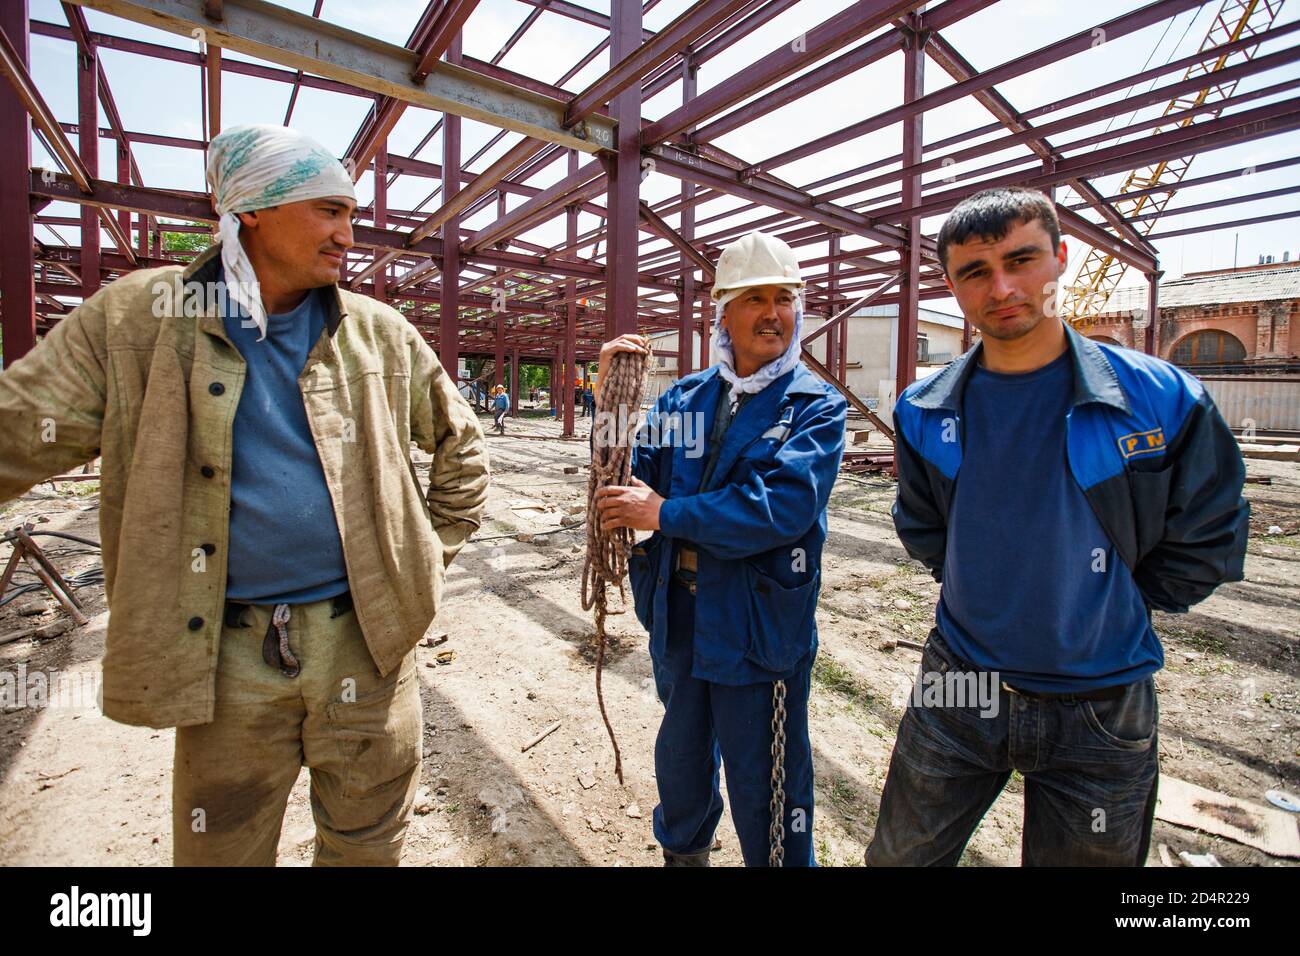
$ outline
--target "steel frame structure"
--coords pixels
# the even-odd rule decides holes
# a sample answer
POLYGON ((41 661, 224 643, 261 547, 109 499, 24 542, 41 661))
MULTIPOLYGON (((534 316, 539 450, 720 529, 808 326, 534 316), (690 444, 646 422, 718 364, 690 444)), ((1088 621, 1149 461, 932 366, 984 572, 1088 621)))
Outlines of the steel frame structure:
MULTIPOLYGON (((214 222, 208 196, 146 186, 131 148, 138 143, 202 151, 221 126, 221 80, 228 72, 289 85, 288 123, 301 88, 366 99, 371 107, 343 158, 355 177, 374 171, 375 201, 361 211, 344 283, 400 307, 454 371, 459 355, 490 356, 497 383, 508 360, 516 378, 520 361, 550 363, 553 370, 596 357, 601 340, 625 331, 678 332, 676 356, 683 373, 708 362, 710 265, 722 245, 755 227, 776 233, 797 248, 824 243, 829 254, 805 259, 808 313, 836 316, 857 299, 899 304, 898 392, 913 379, 919 302, 948 294, 922 221, 990 184, 1017 183, 1052 191, 1067 185, 1079 202, 1058 206, 1064 230, 1111 260, 1139 268, 1150 282, 1149 314, 1155 314, 1159 264, 1133 191, 1105 197, 1089 179, 1166 163, 1300 128, 1300 95, 1249 105, 1300 87, 1300 77, 1260 90, 1236 92, 1241 80, 1300 61, 1296 23, 1206 46, 1192 55, 1019 112, 997 85, 1091 48, 1099 34, 1112 39, 1167 21, 1207 0, 1159 0, 981 72, 942 33, 996 0, 859 0, 702 92, 695 77, 702 65, 783 12, 802 6, 814 20, 817 4, 795 0, 704 0, 656 32, 641 23, 659 0, 612 0, 608 17, 566 0, 519 0, 527 14, 491 62, 462 55, 460 37, 479 0, 430 0, 403 48, 322 21, 322 0, 308 16, 257 0, 71 0, 62 4, 69 26, 29 19, 28 0, 4 0, 0 13, 0 135, 0 311, 5 359, 12 362, 81 298, 128 271, 187 259, 162 249, 160 218, 214 222), (715 139, 897 52, 902 54, 903 102, 768 158, 738 157, 715 146, 715 139), (98 55, 102 48, 192 65, 201 72, 201 139, 190 139, 125 129, 98 55), (607 36, 554 85, 507 70, 500 61, 541 17, 564 17, 605 30, 607 36), (30 35, 73 42, 77 49, 77 123, 58 122, 30 77, 30 35), (824 150, 900 125, 899 153, 810 183, 792 184, 776 173, 786 163, 824 150), (1131 122, 1066 142, 1071 132, 1134 110, 1136 98, 1104 99, 1134 82, 1181 74, 1141 96, 1142 102, 1174 101, 1181 109, 1151 122, 1131 122), (198 52, 89 30, 82 7, 205 41, 198 52), (414 153, 443 133, 440 164, 389 151, 388 134, 411 106, 437 114, 414 153), (924 114, 967 96, 987 108, 992 123, 927 143, 924 114), (650 205, 638 197, 643 171, 650 166, 682 182, 678 196, 650 205), (400 176, 430 181, 431 193, 413 209, 391 208, 387 191, 400 176), (464 116, 499 128, 487 145, 466 157, 459 127, 464 116), (925 174, 1013 147, 1026 153, 935 181, 925 174), (642 118, 641 103, 678 85, 682 104, 654 121, 642 118), (565 241, 550 248, 526 240, 529 229, 564 216, 565 241), (35 225, 80 227, 80 247, 36 241, 35 225), (564 85, 607 49, 611 68, 580 91, 564 85), (32 131, 62 166, 60 172, 31 168, 32 131), (1202 65, 1246 52, 1214 75, 1216 95, 1206 98, 1202 65), (954 79, 926 95, 923 75, 928 59, 954 79), (116 170, 98 169, 98 138, 116 144, 116 170), (475 232, 460 224, 495 203, 498 218, 475 232), (506 151, 479 173, 468 168, 511 133, 506 151), (529 181, 564 160, 565 175, 542 189, 529 181), (56 199, 80 205, 79 218, 45 214, 56 199), (579 210, 599 216, 600 227, 579 233, 579 210), (277 67, 222 56, 223 49, 254 56, 277 67), (708 205, 727 196, 741 203, 711 214, 708 205), (866 241, 866 248, 842 249, 846 236, 866 241)), ((844 389, 848 328, 841 315, 805 343, 817 369, 844 389)), ((559 402, 566 433, 573 432, 572 388, 559 402)), ((1190 208, 1208 208, 1290 192, 1276 190, 1190 208)), ((1224 179, 1221 175, 1180 179, 1179 191, 1224 179)), ((1175 186, 1147 188, 1163 207, 1175 186)), ((1249 220, 1300 217, 1300 210, 1249 220)), ((169 232, 201 229, 167 223, 169 232)))

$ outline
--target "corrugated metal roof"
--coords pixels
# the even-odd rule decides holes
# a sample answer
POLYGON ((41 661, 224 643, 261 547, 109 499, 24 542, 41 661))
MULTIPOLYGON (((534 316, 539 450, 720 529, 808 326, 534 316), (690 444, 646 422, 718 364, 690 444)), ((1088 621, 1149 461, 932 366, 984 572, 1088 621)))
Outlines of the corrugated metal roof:
MULTIPOLYGON (((1249 302, 1300 299, 1300 264, 1289 264, 1272 270, 1256 270, 1180 279, 1160 283, 1159 288, 1159 307, 1164 308, 1249 302)), ((1146 308, 1147 292, 1146 286, 1136 286, 1116 290, 1107 302, 1105 314, 1146 308)))

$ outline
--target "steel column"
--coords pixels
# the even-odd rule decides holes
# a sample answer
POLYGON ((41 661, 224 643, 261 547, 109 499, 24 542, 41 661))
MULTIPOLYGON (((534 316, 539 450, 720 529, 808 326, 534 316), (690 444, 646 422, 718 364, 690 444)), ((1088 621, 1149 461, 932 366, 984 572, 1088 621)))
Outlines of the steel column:
POLYGON ((493 385, 494 389, 504 383, 505 352, 504 348, 506 328, 505 314, 499 313, 496 319, 494 350, 494 378, 493 385))
MULTIPOLYGON (((99 127, 98 122, 98 58, 95 52, 78 51, 77 59, 78 123, 78 154, 84 169, 91 179, 98 178, 99 127)), ((80 266, 83 300, 92 296, 100 287, 100 212, 92 206, 81 206, 81 245, 80 266)))
MULTIPOLYGON (((0 152, 0 329, 3 333, 2 350, 3 363, 7 366, 33 348, 36 341, 36 323, 33 248, 34 238, 27 184, 31 162, 31 125, 28 113, 19 98, 0 90, 0 142, 7 144, 0 152)), ((30 64, 29 19, 28 0, 10 0, 0 4, 0 29, 7 38, 19 64, 26 70, 30 64)))
POLYGON ((510 417, 518 417, 518 394, 520 377, 519 372, 519 349, 516 347, 511 349, 511 366, 509 391, 510 397, 510 417))
MULTIPOLYGON (((696 310, 696 292, 693 263, 684 253, 680 260, 682 283, 680 295, 680 322, 677 365, 678 379, 693 372, 693 329, 696 310)), ((681 189, 680 236, 692 246, 695 238, 695 210, 696 184, 682 180, 681 189)), ((684 57, 681 71, 683 107, 695 98, 698 91, 698 64, 690 54, 684 57)), ((701 275, 706 281, 710 278, 706 271, 701 275)), ((701 359, 701 368, 706 366, 701 359)), ((694 131, 693 126, 687 133, 694 131)))
MULTIPOLYGON (((916 379, 916 343, 918 330, 921 252, 921 218, 912 215, 907 221, 907 243, 902 251, 903 281, 899 302, 896 365, 895 402, 899 401, 904 390, 916 379)), ((904 57, 903 99, 905 108, 924 96, 924 38, 914 31, 905 39, 904 57)), ((923 150, 923 110, 912 111, 903 122, 903 166, 912 166, 920 160, 923 150)), ((918 173, 902 178, 902 205, 906 210, 919 204, 921 193, 921 178, 918 173)), ((915 27, 918 21, 917 15, 909 15, 909 26, 915 27)))
MULTIPOLYGON (((575 426, 575 387, 577 311, 577 279, 569 276, 565 282, 566 311, 562 354, 564 387, 561 395, 563 414, 562 436, 573 437, 575 426)), ((566 210, 566 246, 571 247, 577 242, 579 207, 571 204, 566 210)), ((568 166, 570 175, 577 171, 578 155, 576 151, 569 151, 568 166)))
POLYGON ((1158 355, 1158 332, 1157 328, 1159 299, 1158 292, 1160 272, 1147 273, 1148 287, 1147 316, 1148 322, 1143 339, 1143 351, 1149 355, 1158 355))
MULTIPOLYGON (((387 139, 378 146, 374 154, 374 212, 373 223, 376 229, 386 229, 388 220, 387 197, 387 139)), ((383 303, 388 301, 387 265, 381 267, 374 273, 374 297, 383 303)), ((382 255, 376 252, 376 260, 380 259, 382 255)))
MULTIPOLYGON (((460 215, 451 215, 442 225, 442 260, 439 323, 439 358, 447 373, 455 378, 458 366, 459 326, 460 215)), ((442 193, 445 202, 455 196, 460 187, 461 159, 461 116, 445 112, 443 127, 442 193)), ((458 35, 448 47, 446 55, 448 64, 459 64, 461 53, 461 40, 458 35)))
POLYGON ((710 340, 715 311, 710 295, 702 293, 700 297, 701 305, 700 329, 701 333, 700 350, 700 369, 706 369, 712 366, 710 340))
MULTIPOLYGON (((606 338, 611 339, 621 334, 636 332, 638 313, 638 238, 640 165, 640 85, 634 84, 618 94, 611 102, 611 116, 618 123, 616 153, 608 160, 607 239, 606 338)), ((613 0, 610 31, 611 60, 618 62, 631 55, 639 45, 642 34, 640 0, 613 0)))

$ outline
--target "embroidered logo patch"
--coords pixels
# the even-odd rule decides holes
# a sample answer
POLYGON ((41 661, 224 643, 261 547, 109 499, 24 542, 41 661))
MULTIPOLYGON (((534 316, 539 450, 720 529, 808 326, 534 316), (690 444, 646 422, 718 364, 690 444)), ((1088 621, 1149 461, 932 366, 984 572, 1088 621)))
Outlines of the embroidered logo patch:
POLYGON ((1141 455, 1162 452, 1165 447, 1165 440, 1162 427, 1146 431, 1134 433, 1120 437, 1118 441, 1122 455, 1125 459, 1141 455))

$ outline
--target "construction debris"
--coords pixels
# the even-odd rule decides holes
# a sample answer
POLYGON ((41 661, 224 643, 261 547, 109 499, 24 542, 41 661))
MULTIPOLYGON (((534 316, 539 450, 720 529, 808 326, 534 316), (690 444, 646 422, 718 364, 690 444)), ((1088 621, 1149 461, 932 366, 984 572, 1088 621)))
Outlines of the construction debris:
POLYGON ((562 721, 557 721, 528 742, 521 746, 521 752, 526 752, 535 746, 551 734, 560 728, 562 721))
POLYGON ((1300 832, 1293 817, 1283 810, 1251 804, 1161 773, 1157 794, 1156 817, 1167 822, 1221 836, 1277 857, 1300 858, 1300 832))

